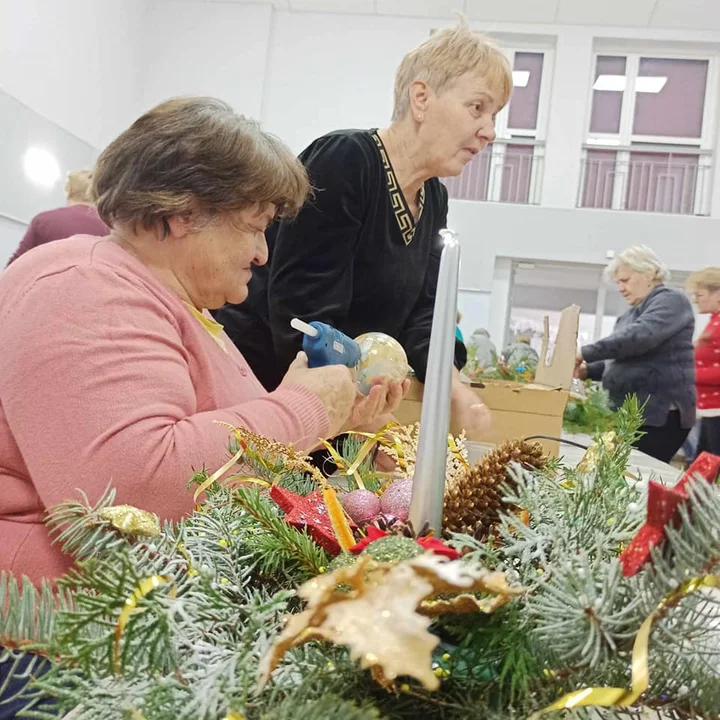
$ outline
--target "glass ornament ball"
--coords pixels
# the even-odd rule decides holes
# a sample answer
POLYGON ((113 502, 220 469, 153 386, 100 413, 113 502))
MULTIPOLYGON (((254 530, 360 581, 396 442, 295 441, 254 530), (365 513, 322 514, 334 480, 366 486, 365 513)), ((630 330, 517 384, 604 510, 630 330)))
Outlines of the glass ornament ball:
POLYGON ((395 380, 403 380, 408 376, 409 368, 406 354, 399 342, 390 336, 380 332, 369 332, 357 337, 356 342, 360 345, 361 359, 356 369, 356 383, 359 392, 364 395, 368 394, 373 384, 382 379, 395 380))

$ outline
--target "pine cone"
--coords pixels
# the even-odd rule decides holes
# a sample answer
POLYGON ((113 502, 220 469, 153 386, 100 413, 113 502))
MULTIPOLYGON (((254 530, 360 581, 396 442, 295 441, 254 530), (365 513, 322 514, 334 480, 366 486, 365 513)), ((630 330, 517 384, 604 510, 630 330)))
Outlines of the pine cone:
POLYGON ((443 532, 448 533, 453 532, 469 534, 479 538, 485 538, 498 521, 502 503, 501 485, 514 483, 507 471, 508 465, 515 462, 529 469, 539 469, 545 465, 546 459, 539 444, 526 442, 521 440, 511 440, 498 446, 480 460, 475 466, 459 477, 446 490, 444 501, 443 532))

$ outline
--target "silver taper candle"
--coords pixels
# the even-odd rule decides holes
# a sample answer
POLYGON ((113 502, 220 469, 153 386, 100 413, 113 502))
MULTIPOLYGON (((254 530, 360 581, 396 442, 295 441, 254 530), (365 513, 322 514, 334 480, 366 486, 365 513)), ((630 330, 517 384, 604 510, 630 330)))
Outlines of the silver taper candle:
POLYGON ((454 357, 460 251, 456 233, 446 229, 439 232, 444 243, 439 270, 425 382, 417 453, 409 514, 409 518, 415 531, 419 532, 426 524, 438 534, 441 530, 446 473, 447 443, 450 419, 450 397, 454 357))

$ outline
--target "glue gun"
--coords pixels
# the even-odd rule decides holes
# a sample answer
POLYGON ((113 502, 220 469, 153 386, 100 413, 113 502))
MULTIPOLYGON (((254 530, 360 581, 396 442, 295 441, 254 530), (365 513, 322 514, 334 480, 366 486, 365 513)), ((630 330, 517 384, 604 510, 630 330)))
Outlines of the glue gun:
POLYGON ((361 349, 357 342, 338 330, 324 323, 316 321, 307 323, 295 317, 290 323, 292 327, 304 334, 302 347, 308 358, 308 367, 313 368, 322 367, 330 365, 344 365, 350 368, 355 368, 361 361, 361 349))

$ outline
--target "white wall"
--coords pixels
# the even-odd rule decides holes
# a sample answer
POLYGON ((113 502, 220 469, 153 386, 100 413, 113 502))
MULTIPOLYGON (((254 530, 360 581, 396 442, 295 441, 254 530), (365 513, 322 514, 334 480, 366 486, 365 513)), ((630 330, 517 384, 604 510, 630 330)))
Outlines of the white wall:
MULTIPOLYGON (((261 5, 168 0, 154 0, 148 7, 142 39, 142 76, 140 81, 142 110, 170 97, 184 95, 208 95, 218 97, 230 103, 237 112, 259 119, 262 114, 262 101, 273 8, 269 4, 261 5)), ((295 107, 293 113, 300 116, 295 107)))
POLYGON ((462 315, 460 326, 462 332, 466 341, 476 329, 483 328, 487 329, 490 322, 490 311, 491 293, 472 291, 461 288, 458 294, 458 309, 462 315))
POLYGON ((671 269, 689 271, 708 265, 717 265, 720 261, 720 219, 661 214, 581 209, 565 209, 494 203, 476 203, 451 200, 450 223, 460 236, 463 256, 460 283, 462 287, 491 290, 494 273, 494 260, 496 256, 528 259, 605 264, 607 250, 621 250, 632 244, 645 243, 655 248, 671 269))
POLYGON ((137 113, 136 45, 147 0, 0 0, 0 87, 40 114, 96 147, 103 145, 137 113))
MULTIPOLYGON (((195 93, 214 94, 230 102, 237 110, 256 117, 297 151, 318 135, 335 128, 382 126, 391 117, 393 74, 403 54, 429 36, 432 28, 454 24, 448 19, 274 11, 270 3, 244 4, 190 0, 0 0, 4 22, 0 23, 0 87, 83 138, 102 145, 142 109, 172 95, 195 93)), ((652 245, 673 269, 689 269, 718 261, 715 249, 720 226, 715 219, 645 214, 574 209, 591 74, 593 45, 608 39, 671 44, 690 42, 713 49, 720 47, 720 33, 677 30, 497 23, 473 26, 497 35, 510 45, 529 35, 557 38, 543 190, 543 207, 451 201, 450 224, 460 232, 464 256, 460 286, 481 294, 491 292, 496 256, 604 263, 606 251, 642 241, 652 245)), ((714 214, 720 218, 720 186, 717 182, 714 214)), ((484 300, 476 300, 472 315, 482 317, 484 300)))
POLYGON ((390 122, 394 71, 405 53, 428 37, 431 27, 450 22, 410 18, 312 13, 297 13, 278 11, 274 15, 262 121, 268 130, 278 135, 297 152, 318 136, 333 129, 381 127, 390 122))

